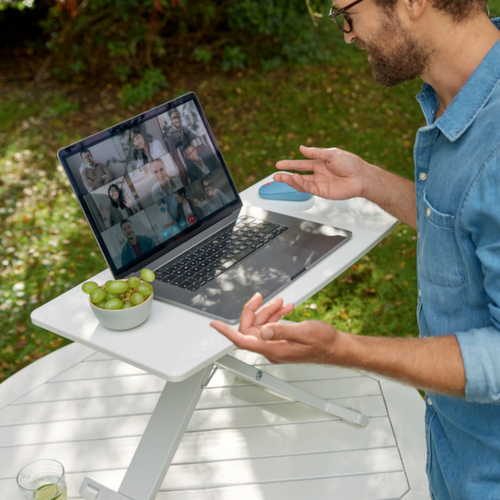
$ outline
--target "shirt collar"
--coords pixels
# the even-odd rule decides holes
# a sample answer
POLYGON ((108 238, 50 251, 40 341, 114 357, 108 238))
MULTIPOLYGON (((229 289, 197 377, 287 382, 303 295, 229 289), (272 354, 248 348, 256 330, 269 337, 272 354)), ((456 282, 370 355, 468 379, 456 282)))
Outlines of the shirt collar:
MULTIPOLYGON (((491 95, 500 83, 500 40, 493 47, 473 73, 445 111, 442 116, 434 122, 434 118, 438 105, 438 98, 433 88, 424 82, 421 92, 417 96, 428 125, 436 126, 452 142, 458 139, 469 127, 474 121, 478 114, 488 101, 491 95)), ((500 18, 496 18, 492 21, 500 30, 500 18)))

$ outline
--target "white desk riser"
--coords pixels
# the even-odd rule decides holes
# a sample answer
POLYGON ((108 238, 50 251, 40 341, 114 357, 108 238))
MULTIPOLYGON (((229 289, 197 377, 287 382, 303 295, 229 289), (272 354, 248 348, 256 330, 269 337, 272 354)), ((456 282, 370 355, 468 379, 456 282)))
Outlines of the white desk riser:
MULTIPOLYGON (((167 383, 118 492, 113 491, 87 477, 80 491, 84 498, 90 500, 154 500, 203 389, 215 365, 224 367, 247 379, 297 400, 360 425, 366 425, 366 420, 361 414, 337 407, 260 372, 228 355, 235 348, 228 340, 209 326, 210 318, 155 300, 150 317, 143 325, 129 331, 115 332, 100 325, 88 306, 88 296, 82 292, 80 285, 34 311, 31 316, 33 323, 55 333, 131 364, 174 383, 167 383)), ((264 200, 258 196, 258 187, 272 179, 268 177, 241 193, 244 204, 340 227, 352 231, 353 237, 330 256, 297 279, 279 294, 287 302, 300 304, 338 276, 364 255, 396 227, 398 221, 375 205, 363 199, 358 198, 345 201, 330 201, 316 198, 303 202, 283 202, 264 200)), ((100 284, 113 277, 107 269, 93 278, 100 284)))

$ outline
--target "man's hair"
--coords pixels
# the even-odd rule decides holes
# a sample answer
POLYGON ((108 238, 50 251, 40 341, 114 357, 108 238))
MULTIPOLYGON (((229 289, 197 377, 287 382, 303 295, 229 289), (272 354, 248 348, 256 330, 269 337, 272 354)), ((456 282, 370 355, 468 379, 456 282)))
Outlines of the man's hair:
POLYGON ((132 224, 131 223, 129 219, 123 219, 120 224, 121 230, 123 226, 123 225, 128 222, 128 223, 132 224))
POLYGON ((196 148, 193 144, 188 142, 188 143, 183 144, 183 148, 185 152, 187 149, 192 147, 192 148, 196 149, 196 148))
POLYGON ((175 108, 169 111, 168 112, 169 117, 171 118, 173 114, 178 114, 180 118, 180 112, 175 108))
POLYGON ((83 153, 87 153, 91 154, 91 152, 87 149, 83 150, 80 152, 80 154, 83 159, 83 153))
MULTIPOLYGON (((486 12, 487 6, 487 0, 430 0, 430 4, 437 10, 441 10, 450 15, 454 22, 458 22, 466 20, 480 11, 486 12)), ((375 0, 375 3, 385 9, 393 11, 397 3, 397 0, 375 0)))

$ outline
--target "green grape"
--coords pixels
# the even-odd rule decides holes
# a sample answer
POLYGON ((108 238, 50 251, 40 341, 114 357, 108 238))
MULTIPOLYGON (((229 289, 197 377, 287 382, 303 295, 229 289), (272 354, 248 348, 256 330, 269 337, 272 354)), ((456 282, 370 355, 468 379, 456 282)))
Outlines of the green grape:
POLYGON ((113 294, 117 294, 119 295, 125 293, 128 289, 128 282, 124 281, 111 281, 111 280, 106 282, 105 287, 106 291, 113 294))
POLYGON ((133 276, 129 278, 128 283, 129 289, 135 289, 139 286, 141 282, 139 278, 135 276, 133 276))
POLYGON ((106 294, 106 301, 108 301, 114 298, 119 298, 119 294, 107 292, 105 292, 106 294))
POLYGON ((90 294, 90 300, 95 304, 102 302, 106 297, 106 293, 103 289, 99 288, 95 290, 90 294))
POLYGON ((100 302, 95 304, 94 305, 99 308, 103 309, 105 308, 106 300, 104 300, 100 302))
POLYGON ((141 283, 137 290, 140 294, 146 297, 152 294, 154 290, 152 285, 148 283, 141 283))
POLYGON ((130 300, 128 300, 123 302, 123 309, 127 309, 133 307, 133 305, 130 300))
POLYGON ((118 298, 112 298, 106 302, 104 308, 110 310, 124 309, 123 308, 123 302, 118 298))
POLYGON ((155 273, 150 270, 150 269, 145 268, 141 270, 141 274, 140 275, 143 280, 149 282, 153 282, 155 279, 155 273))
POLYGON ((139 293, 134 293, 131 298, 131 301, 133 305, 137 305, 143 302, 144 302, 144 296, 139 293))
POLYGON ((83 293, 90 294, 95 290, 99 288, 98 284, 92 281, 88 281, 90 282, 85 282, 82 286, 83 293))

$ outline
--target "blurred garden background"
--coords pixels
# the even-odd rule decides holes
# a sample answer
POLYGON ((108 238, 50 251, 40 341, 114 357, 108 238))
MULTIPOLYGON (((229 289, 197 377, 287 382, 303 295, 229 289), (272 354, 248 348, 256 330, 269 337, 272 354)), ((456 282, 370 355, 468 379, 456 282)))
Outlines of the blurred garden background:
MULTIPOLYGON (((55 154, 60 148, 191 90, 198 94, 239 190, 272 173, 277 159, 300 157, 299 144, 345 148, 408 179, 413 177, 412 148, 416 130, 424 123, 415 96, 422 82, 412 81, 389 90, 375 85, 364 53, 344 43, 342 34, 328 19, 329 1, 305 0, 222 0, 200 2, 181 0, 0 0, 0 325, 0 381, 68 341, 32 325, 29 317, 32 310, 104 269, 105 263, 55 154)), ((301 306, 289 317, 294 320, 323 319, 344 330, 362 334, 416 336, 416 232, 402 224, 395 231, 348 271, 301 306)))

